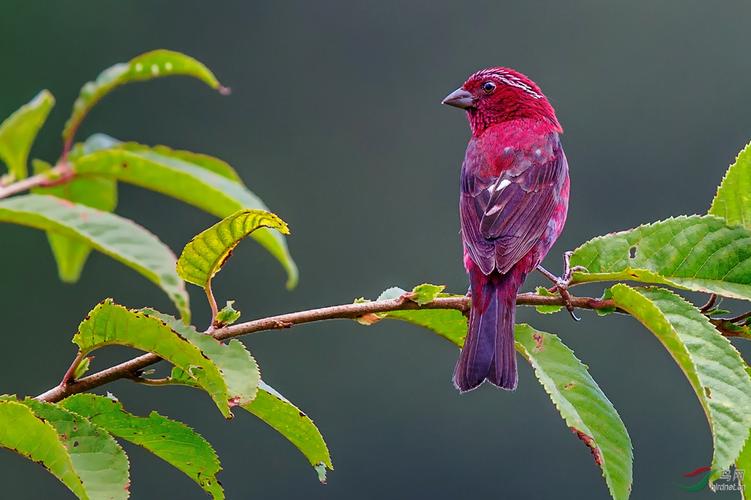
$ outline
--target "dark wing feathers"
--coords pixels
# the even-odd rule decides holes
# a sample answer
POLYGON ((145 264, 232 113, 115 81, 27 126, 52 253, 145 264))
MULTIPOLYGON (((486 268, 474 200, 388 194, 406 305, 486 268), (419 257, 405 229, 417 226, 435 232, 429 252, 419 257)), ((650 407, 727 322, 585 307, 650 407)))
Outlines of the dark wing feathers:
MULTIPOLYGON (((542 237, 551 220, 558 202, 557 198, 567 169, 565 157, 556 136, 552 150, 552 156, 534 162, 526 152, 520 152, 510 167, 502 171, 499 177, 484 178, 475 172, 488 171, 481 165, 465 165, 462 172, 462 190, 460 206, 462 230, 466 247, 472 259, 486 275, 495 270, 504 273, 525 256, 542 237)), ((467 157, 468 162, 487 161, 484 155, 472 154, 467 157)))

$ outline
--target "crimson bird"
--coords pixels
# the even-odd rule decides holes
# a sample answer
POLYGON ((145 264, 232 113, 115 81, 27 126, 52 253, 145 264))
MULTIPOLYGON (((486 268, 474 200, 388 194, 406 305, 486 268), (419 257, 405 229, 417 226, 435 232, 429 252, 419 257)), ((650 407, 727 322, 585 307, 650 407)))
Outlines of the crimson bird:
POLYGON ((516 295, 528 274, 537 268, 553 281, 573 315, 566 288, 571 272, 566 261, 564 277, 557 278, 539 266, 562 231, 567 215, 569 192, 568 164, 559 138, 562 130, 553 108, 538 86, 526 76, 510 68, 494 67, 476 72, 458 89, 447 96, 442 103, 466 110, 471 132, 461 172, 460 215, 465 267, 469 276, 471 301, 468 333, 453 375, 453 383, 462 392, 473 390, 486 380, 502 389, 515 390, 518 379, 514 341, 515 303, 516 295))

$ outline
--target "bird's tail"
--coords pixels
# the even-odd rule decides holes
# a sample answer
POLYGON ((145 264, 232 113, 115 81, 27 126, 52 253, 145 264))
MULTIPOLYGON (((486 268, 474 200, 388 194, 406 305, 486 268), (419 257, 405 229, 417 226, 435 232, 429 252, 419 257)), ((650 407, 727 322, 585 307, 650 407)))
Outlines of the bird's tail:
POLYGON ((453 380, 456 387, 462 392, 470 391, 482 384, 485 380, 505 390, 515 390, 518 379, 514 341, 515 303, 517 292, 525 278, 513 269, 509 273, 502 275, 498 274, 484 275, 478 270, 471 271, 472 305, 470 313, 468 335, 454 371, 453 380))

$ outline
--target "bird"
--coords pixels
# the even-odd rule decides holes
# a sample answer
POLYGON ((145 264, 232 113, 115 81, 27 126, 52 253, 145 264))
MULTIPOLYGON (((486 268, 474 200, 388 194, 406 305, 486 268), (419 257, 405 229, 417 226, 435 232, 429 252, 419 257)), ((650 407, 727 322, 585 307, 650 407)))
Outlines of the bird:
POLYGON ((506 67, 492 67, 475 72, 456 90, 443 99, 441 103, 465 110, 471 133, 461 170, 459 207, 464 266, 470 281, 468 294, 471 299, 467 335, 453 374, 453 384, 462 393, 471 391, 487 381, 503 390, 515 390, 518 382, 514 337, 516 297, 528 274, 538 269, 553 282, 574 318, 567 289, 572 271, 567 264, 570 253, 564 254, 564 274, 559 278, 541 267, 541 263, 563 230, 567 216, 570 186, 568 163, 560 139, 563 130, 552 106, 537 84, 520 72, 506 67))

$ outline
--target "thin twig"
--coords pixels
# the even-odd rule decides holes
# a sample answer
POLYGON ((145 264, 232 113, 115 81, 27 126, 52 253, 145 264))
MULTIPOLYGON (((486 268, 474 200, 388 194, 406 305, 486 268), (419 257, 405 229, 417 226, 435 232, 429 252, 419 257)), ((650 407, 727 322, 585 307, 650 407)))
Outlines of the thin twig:
POLYGON ((60 385, 65 386, 74 379, 75 374, 76 370, 86 355, 82 351, 78 351, 78 352, 71 364, 63 376, 60 385))
POLYGON ((749 318, 751 318, 751 311, 750 311, 737 316, 726 320, 732 323, 738 323, 745 320, 749 318))
POLYGON ((67 165, 60 164, 47 171, 4 186, 0 186, 0 199, 6 198, 12 195, 27 191, 33 188, 48 185, 58 176, 64 176, 71 168, 67 165))
POLYGON ((712 308, 713 308, 716 303, 718 298, 717 294, 712 293, 714 294, 711 294, 707 302, 702 306, 701 306, 700 310, 702 313, 706 313, 708 311, 712 308))

